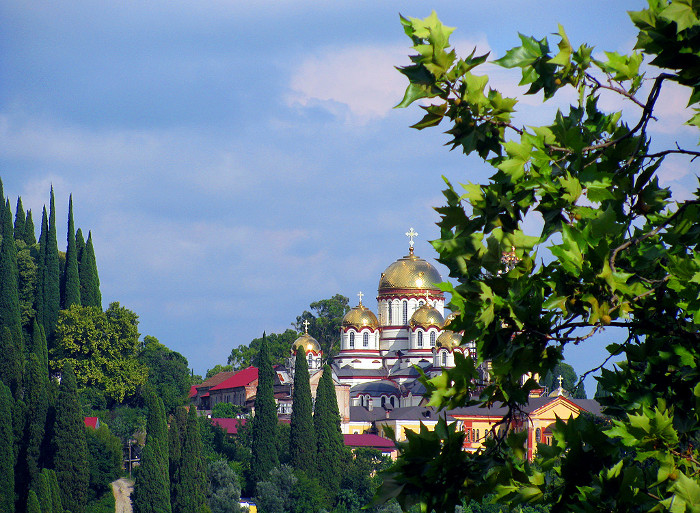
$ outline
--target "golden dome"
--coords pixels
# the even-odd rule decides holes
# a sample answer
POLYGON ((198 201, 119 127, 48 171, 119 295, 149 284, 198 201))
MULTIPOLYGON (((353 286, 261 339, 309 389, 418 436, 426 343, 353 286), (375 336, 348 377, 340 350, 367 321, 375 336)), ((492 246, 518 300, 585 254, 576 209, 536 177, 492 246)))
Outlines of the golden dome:
POLYGON ((449 325, 453 322, 453 320, 459 316, 461 314, 457 311, 453 312, 451 312, 445 319, 443 326, 444 329, 447 329, 449 325))
POLYGON ((381 275, 378 289, 380 294, 388 289, 417 289, 424 290, 428 289, 438 291, 436 284, 443 281, 439 273, 435 267, 425 260, 416 256, 411 250, 409 255, 403 257, 390 265, 381 275))
POLYGON ((350 310, 344 317, 342 321, 342 327, 353 327, 359 329, 366 327, 373 329, 377 329, 379 325, 378 321, 374 313, 360 303, 358 306, 350 310))
POLYGON ((462 335, 458 333, 454 333, 453 331, 446 330, 437 337, 436 344, 436 348, 442 347, 452 351, 455 348, 460 346, 462 339, 462 335))
POLYGON ((305 333, 295 340, 292 346, 292 350, 295 354, 298 349, 303 349, 305 354, 307 354, 310 352, 317 354, 321 352, 321 347, 317 340, 315 339, 307 333, 305 333))
POLYGON ((427 328, 433 326, 442 327, 444 320, 441 314, 432 306, 428 302, 414 312, 410 320, 410 325, 412 328, 417 327, 427 328))

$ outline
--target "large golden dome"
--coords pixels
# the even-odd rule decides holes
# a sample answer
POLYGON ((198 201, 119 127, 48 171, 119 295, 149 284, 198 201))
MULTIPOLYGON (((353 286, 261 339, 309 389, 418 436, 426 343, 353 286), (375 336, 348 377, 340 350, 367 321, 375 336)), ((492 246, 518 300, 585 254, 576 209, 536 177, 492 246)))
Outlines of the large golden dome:
POLYGON ((360 303, 358 306, 350 310, 344 317, 342 321, 342 327, 352 327, 358 329, 358 330, 363 328, 368 327, 374 330, 380 326, 374 313, 360 303))
POLYGON ((378 289, 380 294, 389 290, 387 289, 409 289, 430 290, 439 291, 437 284, 443 281, 439 273, 435 267, 425 260, 414 255, 412 251, 409 255, 403 257, 390 265, 381 275, 378 289))
POLYGON ((436 347, 438 348, 442 347, 452 351, 455 348, 460 346, 462 339, 462 335, 458 333, 452 331, 446 330, 438 336, 436 343, 436 347))
POLYGON ((320 345, 316 339, 311 336, 307 333, 305 333, 295 340, 292 346, 292 350, 295 354, 298 349, 303 349, 305 354, 312 352, 315 354, 319 354, 321 351, 320 345))
POLYGON ((415 311, 410 320, 410 325, 412 328, 419 327, 426 329, 432 326, 440 328, 443 326, 444 320, 441 314, 432 306, 428 302, 415 311))

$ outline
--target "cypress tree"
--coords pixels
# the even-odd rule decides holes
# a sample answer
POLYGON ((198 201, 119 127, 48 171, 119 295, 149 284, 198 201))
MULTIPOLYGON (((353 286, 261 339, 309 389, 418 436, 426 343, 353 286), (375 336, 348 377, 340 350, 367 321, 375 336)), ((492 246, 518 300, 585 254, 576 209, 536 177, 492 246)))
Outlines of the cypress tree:
POLYGON ((55 204, 53 187, 51 187, 50 207, 48 221, 48 229, 45 243, 44 270, 42 283, 43 293, 43 325, 47 338, 50 347, 52 347, 52 342, 60 308, 60 271, 58 247, 57 243, 55 213, 55 204))
POLYGON ((40 347, 39 354, 32 353, 29 355, 28 376, 26 390, 26 399, 28 406, 28 412, 26 442, 27 446, 26 453, 26 464, 28 476, 27 487, 31 489, 36 485, 40 470, 41 448, 43 444, 49 402, 48 397, 48 376, 47 369, 43 364, 43 354, 40 347))
POLYGON ((346 463, 347 455, 340 425, 340 416, 330 367, 326 364, 323 369, 323 373, 318 385, 314 417, 314 423, 318 454, 318 475, 322 476, 321 484, 325 491, 329 500, 333 502, 339 490, 342 477, 342 470, 346 463))
POLYGON ((61 285, 61 303, 62 309, 69 309, 73 304, 81 305, 80 290, 80 285, 78 269, 78 259, 75 238, 73 211, 72 193, 69 198, 69 207, 67 237, 67 244, 65 270, 62 277, 61 285))
POLYGON ((21 197, 18 197, 16 206, 16 210, 14 224, 14 235, 16 239, 24 240, 24 236, 26 228, 26 223, 25 212, 22 203, 21 197))
POLYGON ((37 485, 35 489, 40 503, 42 513, 53 513, 53 504, 51 492, 50 477, 46 469, 42 469, 37 480, 37 485))
POLYGON ((251 484, 253 488, 257 482, 267 479, 270 470, 278 464, 278 457, 276 444, 278 419, 276 406, 274 398, 274 370, 271 363, 268 345, 265 334, 263 335, 258 356, 258 383, 255 401, 255 413, 252 423, 252 435, 251 484))
POLYGON ((63 369, 58 399, 56 406, 56 416, 53 440, 54 450, 54 460, 53 464, 59 485, 61 501, 65 508, 73 513, 83 513, 86 500, 89 481, 89 469, 87 463, 87 447, 84 420, 78 399, 76 380, 71 364, 66 362, 63 369))
POLYGON ((15 486, 14 473, 15 460, 14 449, 13 414, 13 401, 11 391, 7 386, 0 382, 0 511, 12 513, 15 509, 14 498, 14 490, 15 486))
POLYGON ((27 505, 26 509, 27 513, 41 513, 40 503, 36 493, 31 489, 28 496, 27 505))
POLYGON ((1 380, 9 385, 15 395, 20 391, 24 352, 20 308, 19 303, 17 253, 13 232, 10 207, 8 200, 1 214, 2 226, 2 242, 0 246, 0 328, 9 330, 9 337, 3 333, 1 337, 1 344, 0 349, 3 361, 1 380))
POLYGON ((42 211, 42 215, 39 242, 39 249, 37 263, 37 279, 34 310, 35 310, 35 317, 40 324, 45 327, 44 289, 43 285, 46 271, 45 259, 46 253, 46 243, 48 236, 48 218, 45 206, 42 211))
POLYGON ((25 229, 23 239, 27 245, 32 245, 36 244, 37 240, 36 239, 35 228, 32 216, 32 212, 31 209, 26 212, 25 223, 25 229))
POLYGON ((169 459, 170 463, 169 467, 170 477, 171 501, 173 513, 182 511, 183 507, 181 498, 177 495, 180 479, 180 468, 182 461, 182 447, 186 430, 187 416, 187 410, 183 407, 177 407, 174 417, 172 415, 169 432, 169 459))
POLYGON ((55 471, 53 469, 49 470, 45 470, 49 478, 51 492, 52 506, 52 513, 63 513, 64 511, 62 504, 61 496, 57 478, 55 471))
POLYGON ((171 513, 168 447, 168 430, 162 401, 150 387, 145 393, 146 404, 148 409, 147 423, 146 430, 147 434, 146 443, 134 490, 134 507, 135 513, 171 513))
POLYGON ((81 261, 85 247, 85 242, 82 231, 79 227, 76 231, 75 236, 76 248, 77 252, 78 264, 79 272, 81 267, 81 261))
POLYGON ((102 309, 100 285, 93 245, 91 234, 89 231, 87 243, 84 250, 81 255, 80 270, 81 298, 83 306, 93 306, 102 309))
POLYGON ((177 508, 173 508, 175 513, 201 513, 209 511, 206 501, 206 496, 208 488, 208 481, 202 453, 201 437, 199 431, 195 408, 191 407, 188 413, 185 434, 182 446, 180 465, 179 480, 176 486, 177 508))
POLYGON ((309 476, 313 476, 316 463, 316 441, 314 435, 314 429, 312 413, 312 401, 308 366, 303 349, 297 349, 294 371, 293 398, 289 443, 289 449, 291 464, 295 469, 305 471, 309 476))

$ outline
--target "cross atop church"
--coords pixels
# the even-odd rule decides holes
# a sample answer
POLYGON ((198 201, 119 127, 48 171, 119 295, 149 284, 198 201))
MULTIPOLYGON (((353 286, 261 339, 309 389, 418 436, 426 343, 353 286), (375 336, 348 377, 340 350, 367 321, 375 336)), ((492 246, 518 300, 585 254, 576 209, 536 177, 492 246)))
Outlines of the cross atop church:
POLYGON ((418 233, 414 231, 413 227, 411 227, 408 232, 406 232, 405 236, 409 237, 409 250, 410 254, 413 254, 414 238, 418 236, 418 233))
POLYGON ((359 298, 359 305, 362 305, 362 297, 365 295, 360 291, 357 295, 359 298))
POLYGON ((562 387, 563 378, 561 374, 560 374, 557 379, 558 379, 559 383, 559 388, 563 388, 562 387))
POLYGON ((305 333, 308 334, 308 328, 309 324, 310 324, 308 320, 304 320, 303 324, 305 329, 305 333))

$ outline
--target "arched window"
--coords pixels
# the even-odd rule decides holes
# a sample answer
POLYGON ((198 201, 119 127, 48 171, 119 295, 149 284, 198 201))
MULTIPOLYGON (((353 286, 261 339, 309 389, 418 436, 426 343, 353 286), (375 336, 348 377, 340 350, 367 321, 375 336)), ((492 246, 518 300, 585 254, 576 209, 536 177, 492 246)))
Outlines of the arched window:
POLYGON ((466 432, 466 440, 467 442, 471 442, 471 429, 467 429, 466 432))
POLYGON ((477 429, 476 432, 476 436, 475 441, 478 441, 479 439, 479 429, 477 429))
POLYGON ((408 323, 408 304, 406 300, 404 300, 403 303, 403 325, 407 325, 408 323))
POLYGON ((386 396, 382 396, 381 399, 381 407, 385 407, 386 406, 386 402, 387 398, 386 396))
POLYGON ((313 364, 313 358, 311 353, 309 353, 308 356, 308 366, 311 368, 313 364))
POLYGON ((354 348, 355 337, 355 333, 354 332, 350 332, 349 339, 349 346, 351 349, 354 348))
POLYGON ((424 303, 422 300, 419 300, 418 304, 418 308, 422 307, 424 303))
POLYGON ((388 325, 392 325, 392 304, 389 300, 387 303, 388 315, 388 325))
POLYGON ((446 366, 447 364, 447 351, 443 351, 442 354, 442 366, 446 366))
POLYGON ((367 348, 369 344, 369 334, 368 332, 364 332, 363 335, 363 347, 367 348))
POLYGON ((431 333, 430 331, 430 347, 435 347, 436 339, 436 332, 432 331, 431 333))
POLYGON ((418 331, 417 346, 419 347, 423 347, 423 333, 422 331, 418 331))
POLYGON ((539 443, 542 441, 541 438, 541 428, 537 428, 535 434, 535 440, 538 444, 539 443))

